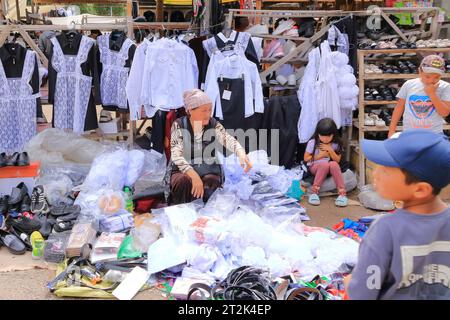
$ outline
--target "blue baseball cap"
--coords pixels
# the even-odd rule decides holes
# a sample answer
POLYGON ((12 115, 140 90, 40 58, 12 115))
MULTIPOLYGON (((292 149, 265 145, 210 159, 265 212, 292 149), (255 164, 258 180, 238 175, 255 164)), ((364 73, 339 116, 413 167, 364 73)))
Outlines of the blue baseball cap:
POLYGON ((363 140, 361 146, 366 158, 380 165, 400 168, 407 171, 423 181, 429 183, 434 187, 443 188, 450 184, 450 143, 447 137, 443 135, 434 133, 430 131, 422 129, 412 129, 393 136, 385 141, 363 140))

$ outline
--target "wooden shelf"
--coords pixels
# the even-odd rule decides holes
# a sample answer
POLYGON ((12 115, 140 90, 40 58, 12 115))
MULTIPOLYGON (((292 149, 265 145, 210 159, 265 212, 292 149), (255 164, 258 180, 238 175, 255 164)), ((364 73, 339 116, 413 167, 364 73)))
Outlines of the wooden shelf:
MULTIPOLYGON (((380 127, 374 126, 360 126, 358 120, 354 120, 353 123, 354 126, 358 129, 360 129, 364 131, 365 132, 387 132, 389 131, 389 127, 387 126, 380 127)), ((450 130, 450 124, 444 124, 443 129, 444 130, 450 130)), ((397 131, 401 131, 403 130, 403 126, 397 126, 396 132, 397 131)))
MULTIPOLYGON (((380 80, 399 79, 414 79, 419 77, 419 74, 365 74, 364 77, 365 80, 380 80)), ((450 78, 450 73, 446 73, 441 77, 444 78, 450 78)))
POLYGON ((371 54, 375 54, 380 53, 378 54, 385 53, 383 54, 402 53, 410 53, 431 52, 450 52, 450 47, 446 47, 448 48, 428 48, 408 49, 358 49, 358 52, 362 52, 364 55, 371 54))
POLYGON ((393 101, 363 101, 363 104, 370 106, 379 105, 388 105, 395 104, 398 102, 395 100, 391 100, 393 101))

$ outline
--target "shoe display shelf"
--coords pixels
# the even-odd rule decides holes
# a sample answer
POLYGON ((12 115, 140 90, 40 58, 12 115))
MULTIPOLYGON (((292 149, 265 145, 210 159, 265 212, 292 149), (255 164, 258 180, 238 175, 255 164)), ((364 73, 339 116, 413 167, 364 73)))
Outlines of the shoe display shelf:
MULTIPOLYGON (((353 126, 350 127, 349 134, 350 139, 353 137, 353 127, 358 131, 358 140, 354 140, 350 140, 349 147, 354 149, 358 156, 358 169, 360 187, 366 184, 366 160, 359 148, 359 142, 364 139, 366 133, 377 133, 389 131, 389 126, 365 126, 365 116, 367 109, 376 106, 379 108, 391 108, 395 107, 397 101, 364 101, 364 92, 367 84, 373 81, 394 80, 403 80, 400 85, 407 80, 419 77, 419 74, 384 74, 380 73, 376 74, 371 73, 369 74, 365 73, 365 65, 367 61, 367 57, 376 54, 390 54, 394 53, 409 54, 413 53, 417 56, 427 55, 434 53, 450 53, 450 48, 420 48, 416 49, 412 49, 358 50, 359 90, 359 117, 353 120, 353 126)), ((450 73, 447 73, 441 78, 446 79, 450 79, 450 73)), ((450 124, 444 124, 444 130, 450 130, 450 124)), ((403 131, 403 126, 397 126, 397 131, 403 131)), ((377 58, 382 61, 384 57, 377 58)), ((373 61, 374 57, 369 59, 373 61)))

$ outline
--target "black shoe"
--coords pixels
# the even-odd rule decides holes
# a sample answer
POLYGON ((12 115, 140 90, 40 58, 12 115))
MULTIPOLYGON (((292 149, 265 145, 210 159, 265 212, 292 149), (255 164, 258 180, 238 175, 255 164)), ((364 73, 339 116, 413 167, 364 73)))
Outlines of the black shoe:
POLYGON ((9 217, 6 221, 6 225, 11 228, 15 228, 17 232, 18 231, 28 234, 28 235, 35 231, 38 231, 41 227, 41 223, 37 220, 31 219, 24 217, 13 218, 9 217))
POLYGON ((27 251, 32 251, 32 246, 29 235, 28 235, 25 233, 15 229, 13 226, 12 228, 10 228, 9 232, 19 238, 25 246, 27 251))
POLYGON ((20 153, 16 152, 8 158, 6 162, 6 165, 9 166, 16 166, 18 158, 19 158, 19 154, 20 153))
POLYGON ((57 222, 54 226, 54 231, 59 233, 60 232, 69 231, 67 230, 72 230, 73 227, 75 223, 75 221, 68 221, 64 222, 57 222))
POLYGON ((53 229, 53 225, 57 222, 53 219, 49 218, 46 214, 40 213, 39 213, 34 216, 34 219, 39 221, 41 223, 41 227, 39 230, 39 231, 44 238, 48 238, 48 237, 51 233, 53 229))
POLYGON ((3 196, 5 197, 0 198, 0 214, 6 214, 8 212, 9 204, 9 196, 7 195, 3 196))
POLYGON ((22 152, 24 153, 20 153, 17 162, 16 166, 29 166, 30 164, 29 156, 28 156, 27 152, 22 152))
POLYGON ((27 194, 26 194, 23 199, 22 201, 20 210, 22 213, 27 212, 31 212, 31 199, 29 195, 27 194))
POLYGON ((12 205, 16 205, 21 203, 25 196, 26 195, 28 194, 28 190, 25 184, 22 182, 16 187, 12 189, 11 195, 9 200, 9 204, 12 205))
POLYGON ((7 158, 6 153, 1 153, 0 156, 0 168, 3 167, 7 166, 7 158))
POLYGON ((364 95, 364 100, 367 101, 373 101, 374 99, 374 98, 370 90, 365 90, 364 95))

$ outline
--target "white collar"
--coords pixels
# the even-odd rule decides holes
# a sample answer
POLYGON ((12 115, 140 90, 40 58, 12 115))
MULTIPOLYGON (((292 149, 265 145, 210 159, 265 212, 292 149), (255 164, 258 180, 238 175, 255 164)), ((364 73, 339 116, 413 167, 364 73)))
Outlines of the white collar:
POLYGON ((229 37, 227 38, 221 31, 218 35, 219 38, 225 43, 231 40, 234 40, 236 35, 236 31, 234 30, 233 29, 229 37))

